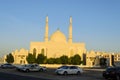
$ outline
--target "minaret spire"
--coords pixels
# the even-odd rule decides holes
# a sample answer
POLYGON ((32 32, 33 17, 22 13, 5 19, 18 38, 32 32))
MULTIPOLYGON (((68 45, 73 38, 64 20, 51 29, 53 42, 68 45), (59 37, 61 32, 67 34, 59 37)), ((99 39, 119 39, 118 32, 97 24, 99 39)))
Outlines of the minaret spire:
POLYGON ((48 24, 48 16, 46 16, 46 23, 45 30, 45 34, 44 41, 47 42, 48 42, 48 29, 49 31, 48 24))
POLYGON ((70 15, 70 19, 69 32, 69 37, 68 42, 71 43, 72 43, 72 17, 70 15))

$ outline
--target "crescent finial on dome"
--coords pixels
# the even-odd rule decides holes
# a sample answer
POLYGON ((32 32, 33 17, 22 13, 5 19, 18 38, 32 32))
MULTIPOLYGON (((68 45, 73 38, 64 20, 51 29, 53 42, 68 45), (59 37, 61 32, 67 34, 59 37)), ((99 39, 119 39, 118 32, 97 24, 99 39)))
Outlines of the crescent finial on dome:
POLYGON ((60 31, 59 27, 58 29, 57 27, 57 31, 60 31))

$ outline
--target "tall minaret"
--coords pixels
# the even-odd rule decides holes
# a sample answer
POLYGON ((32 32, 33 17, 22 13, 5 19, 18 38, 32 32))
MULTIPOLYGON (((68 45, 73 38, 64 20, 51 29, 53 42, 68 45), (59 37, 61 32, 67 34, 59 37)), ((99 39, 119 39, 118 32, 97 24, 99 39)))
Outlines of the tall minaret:
POLYGON ((69 35, 68 42, 71 43, 72 43, 72 17, 70 17, 70 21, 69 30, 69 35))
POLYGON ((48 24, 48 16, 46 16, 46 21, 45 32, 44 41, 47 42, 48 42, 48 29, 49 31, 48 24))

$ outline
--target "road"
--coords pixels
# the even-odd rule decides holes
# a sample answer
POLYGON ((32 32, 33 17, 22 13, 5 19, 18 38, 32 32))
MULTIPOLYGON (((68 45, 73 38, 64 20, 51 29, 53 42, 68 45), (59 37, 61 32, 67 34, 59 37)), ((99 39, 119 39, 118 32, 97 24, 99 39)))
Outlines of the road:
POLYGON ((38 78, 27 76, 22 76, 13 74, 0 72, 0 80, 49 80, 51 79, 46 79, 38 78))
POLYGON ((69 75, 65 76, 61 75, 57 75, 54 73, 55 69, 49 69, 45 72, 31 72, 27 73, 23 72, 20 72, 15 69, 0 69, 0 80, 104 80, 102 76, 102 71, 98 69, 99 70, 91 69, 85 69, 83 74, 81 76, 79 75, 69 75))

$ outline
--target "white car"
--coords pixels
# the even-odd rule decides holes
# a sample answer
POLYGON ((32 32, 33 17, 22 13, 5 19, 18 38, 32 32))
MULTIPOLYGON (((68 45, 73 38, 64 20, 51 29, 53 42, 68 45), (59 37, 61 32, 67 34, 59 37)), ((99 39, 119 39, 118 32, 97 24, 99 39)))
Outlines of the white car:
POLYGON ((31 71, 46 71, 46 67, 39 66, 38 64, 26 64, 28 65, 23 65, 16 68, 18 71, 30 72, 31 71))
POLYGON ((74 74, 81 75, 83 72, 84 71, 80 68, 76 66, 62 66, 58 68, 55 72, 57 74, 66 75, 70 74, 74 74))

